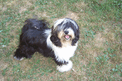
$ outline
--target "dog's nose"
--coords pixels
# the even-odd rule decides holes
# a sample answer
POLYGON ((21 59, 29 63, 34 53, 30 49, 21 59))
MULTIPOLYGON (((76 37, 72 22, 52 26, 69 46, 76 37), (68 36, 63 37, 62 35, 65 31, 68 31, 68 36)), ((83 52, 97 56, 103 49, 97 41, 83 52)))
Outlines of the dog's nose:
POLYGON ((65 34, 68 34, 70 32, 68 31, 64 31, 65 34))

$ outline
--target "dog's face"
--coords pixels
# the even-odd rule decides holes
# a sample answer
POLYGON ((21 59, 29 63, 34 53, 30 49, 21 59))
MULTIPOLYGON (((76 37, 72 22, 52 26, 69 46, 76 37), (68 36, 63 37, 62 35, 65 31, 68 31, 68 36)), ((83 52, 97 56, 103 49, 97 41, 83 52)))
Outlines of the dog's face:
POLYGON ((77 42, 79 38, 79 28, 76 22, 71 19, 67 18, 63 18, 65 19, 60 19, 55 22, 53 28, 52 26, 51 38, 50 38, 54 45, 59 46, 57 47, 61 47, 74 46, 77 42))

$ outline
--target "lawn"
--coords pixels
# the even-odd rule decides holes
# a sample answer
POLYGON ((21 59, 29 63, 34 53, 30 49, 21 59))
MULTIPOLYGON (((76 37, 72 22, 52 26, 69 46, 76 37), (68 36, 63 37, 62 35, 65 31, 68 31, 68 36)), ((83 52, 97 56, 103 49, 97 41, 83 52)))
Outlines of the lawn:
POLYGON ((0 81, 122 81, 122 0, 3 0, 1 1, 0 2, 0 81), (41 55, 42 54, 37 53, 30 59, 25 59, 21 61, 18 61, 14 59, 13 58, 14 53, 19 43, 19 36, 21 33, 21 28, 23 27, 25 19, 31 18, 46 19, 50 24, 50 28, 53 24, 55 20, 62 18, 66 18, 64 17, 70 18, 74 20, 78 23, 80 30, 80 38, 79 42, 78 47, 75 53, 75 56, 71 59, 73 63, 73 67, 72 70, 67 72, 61 73, 56 70, 56 65, 52 58, 46 58, 41 55))

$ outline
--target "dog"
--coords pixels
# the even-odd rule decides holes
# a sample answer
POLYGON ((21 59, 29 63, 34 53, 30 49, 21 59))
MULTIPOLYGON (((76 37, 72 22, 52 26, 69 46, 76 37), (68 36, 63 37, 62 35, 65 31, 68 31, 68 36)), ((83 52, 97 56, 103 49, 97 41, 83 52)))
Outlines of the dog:
POLYGON ((20 37, 19 45, 17 50, 15 51, 14 58, 18 60, 23 60, 23 58, 31 58, 34 53, 37 52, 41 53, 43 56, 48 57, 52 57, 57 65, 57 70, 60 72, 65 72, 71 70, 73 65, 72 61, 69 59, 74 55, 78 45, 79 35, 79 27, 77 23, 73 20, 69 18, 62 18, 64 19, 59 19, 53 23, 55 24, 51 28, 47 27, 49 26, 49 24, 46 20, 28 19, 25 21, 25 25, 23 26, 22 31, 20 37))

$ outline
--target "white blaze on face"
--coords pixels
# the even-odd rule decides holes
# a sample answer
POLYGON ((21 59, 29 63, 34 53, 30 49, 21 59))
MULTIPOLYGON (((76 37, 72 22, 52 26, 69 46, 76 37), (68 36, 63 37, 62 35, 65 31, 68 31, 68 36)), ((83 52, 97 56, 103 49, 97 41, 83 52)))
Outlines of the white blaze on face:
POLYGON ((64 19, 60 19, 54 22, 54 29, 60 24, 64 21, 64 19))

